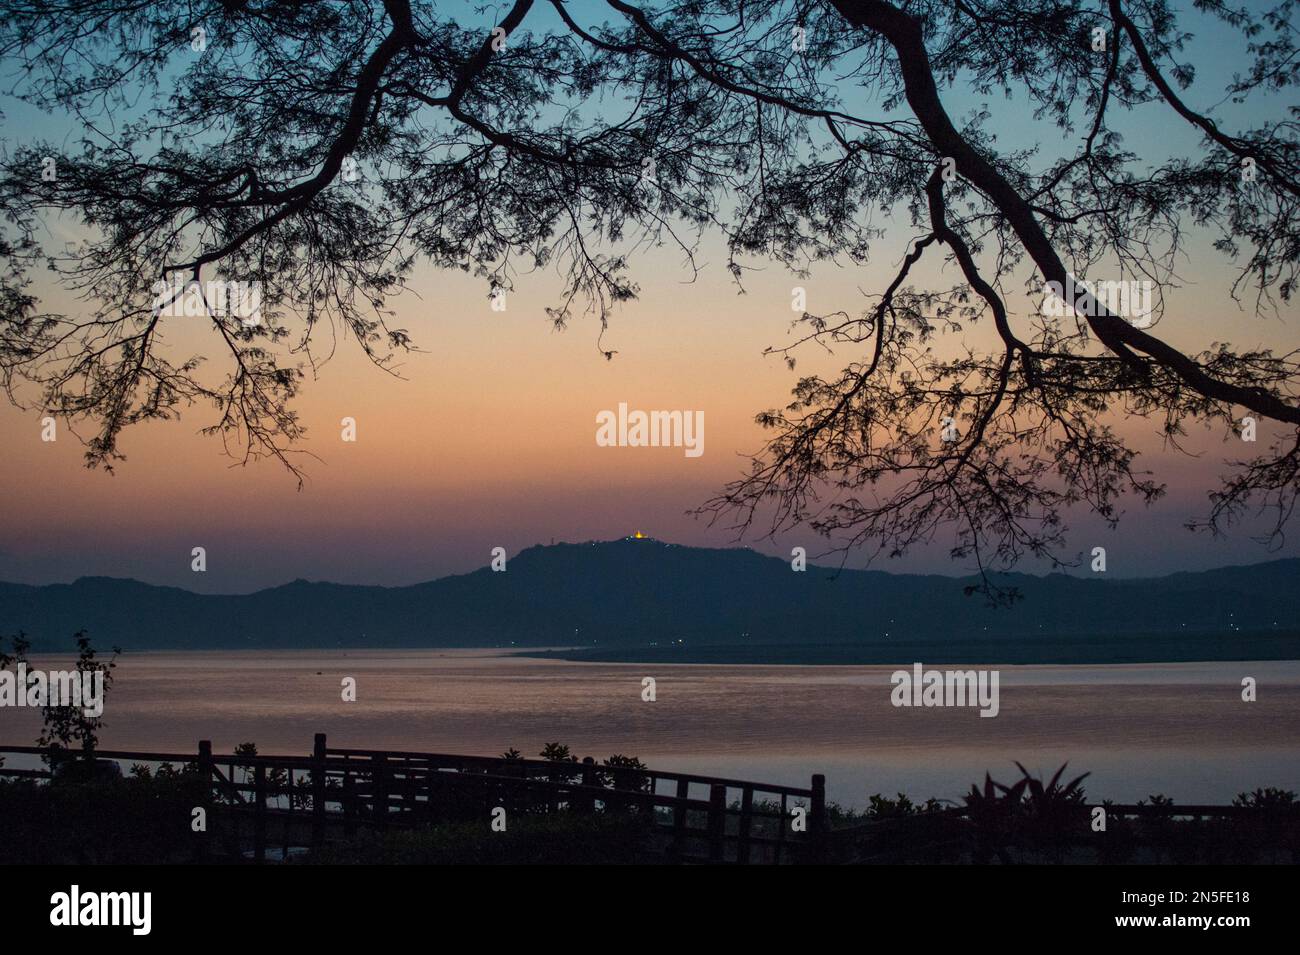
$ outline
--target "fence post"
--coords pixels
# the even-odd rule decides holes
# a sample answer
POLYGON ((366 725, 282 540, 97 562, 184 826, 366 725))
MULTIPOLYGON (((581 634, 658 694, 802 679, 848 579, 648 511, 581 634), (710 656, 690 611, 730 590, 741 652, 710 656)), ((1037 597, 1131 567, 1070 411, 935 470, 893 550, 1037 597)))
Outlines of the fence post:
POLYGON ((200 790, 200 805, 204 814, 204 830, 200 832, 196 848, 197 856, 202 859, 208 856, 210 844, 209 828, 211 824, 212 806, 211 792, 213 763, 211 740, 199 740, 197 766, 200 790))
POLYGON ((420 784, 421 772, 414 758, 407 758, 403 765, 403 811, 407 821, 414 820, 419 807, 418 798, 418 792, 420 784))
POLYGON ((723 784, 713 783, 710 788, 710 806, 708 820, 708 826, 710 845, 710 862, 717 863, 723 862, 725 857, 725 834, 726 788, 723 784))
POLYGON ((259 762, 254 768, 255 794, 256 802, 254 820, 254 860, 259 863, 264 862, 266 845, 266 777, 265 766, 259 762))
POLYGON ((372 796, 372 811, 376 824, 381 828, 386 827, 388 820, 388 787, 386 758, 384 753, 377 753, 373 755, 372 796))
POLYGON ((685 843, 684 838, 686 833, 687 809, 681 802, 689 798, 689 781, 685 779, 678 779, 676 787, 676 798, 679 802, 673 809, 673 837, 671 850, 675 859, 680 859, 685 850, 685 843))
MULTIPOLYGON (((588 756, 583 759, 582 777, 581 782, 584 787, 593 787, 597 785, 595 761, 593 757, 588 756)), ((575 807, 584 812, 594 812, 596 801, 594 794, 585 794, 574 801, 575 807)))
POLYGON ((737 848, 737 863, 742 864, 748 864, 750 860, 750 836, 753 806, 753 787, 746 785, 743 789, 742 794, 738 833, 739 837, 737 848))
POLYGON ((323 846, 325 838, 326 812, 325 800, 326 792, 326 772, 325 768, 326 752, 326 734, 318 733, 314 735, 313 762, 311 771, 312 785, 312 846, 318 849, 323 846))
POLYGON ((438 794, 438 782, 437 775, 439 771, 434 760, 430 757, 426 762, 426 796, 427 800, 426 807, 427 816, 431 820, 437 818, 439 807, 437 802, 438 794))
POLYGON ((657 812, 655 799, 656 787, 656 777, 648 773, 637 777, 637 789, 645 793, 642 809, 647 815, 648 819, 652 825, 657 823, 657 812))
POLYGON ((825 776, 821 774, 813 774, 811 782, 811 802, 809 824, 810 847, 809 860, 815 863, 825 862, 827 825, 825 795, 825 776))
POLYGON ((355 780, 350 764, 346 764, 344 770, 344 775, 342 788, 343 796, 344 831, 346 836, 350 838, 356 834, 357 828, 357 804, 355 780))

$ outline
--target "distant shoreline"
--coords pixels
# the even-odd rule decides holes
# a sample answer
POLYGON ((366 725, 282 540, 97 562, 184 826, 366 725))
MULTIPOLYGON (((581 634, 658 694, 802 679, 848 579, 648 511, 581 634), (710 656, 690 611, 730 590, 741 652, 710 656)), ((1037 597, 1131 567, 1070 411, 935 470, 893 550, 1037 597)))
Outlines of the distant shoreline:
MULTIPOLYGON (((1300 661, 1300 631, 1221 635, 1130 635, 1101 638, 1040 638, 891 640, 877 643, 787 644, 717 644, 558 646, 527 647, 516 644, 467 646, 364 645, 283 647, 235 646, 174 646, 123 648, 125 657, 136 659, 177 654, 220 658, 233 653, 291 660, 313 654, 364 656, 368 654, 427 655, 458 657, 521 658, 582 663, 807 666, 909 666, 918 661, 936 665, 1080 665, 1300 661)), ((32 650, 34 658, 74 658, 66 648, 32 650)))
POLYGON ((1087 638, 1015 638, 995 640, 905 640, 866 644, 663 645, 623 647, 610 646, 556 650, 522 649, 513 656, 581 662, 783 665, 907 665, 919 661, 935 664, 1030 665, 1079 665, 1300 660, 1300 631, 1211 635, 1133 635, 1087 638))

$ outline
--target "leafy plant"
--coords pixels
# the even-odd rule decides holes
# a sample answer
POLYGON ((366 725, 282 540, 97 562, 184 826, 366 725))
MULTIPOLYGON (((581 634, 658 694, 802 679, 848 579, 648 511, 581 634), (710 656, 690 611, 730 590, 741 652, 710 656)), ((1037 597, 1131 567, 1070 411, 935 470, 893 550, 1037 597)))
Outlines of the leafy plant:
MULTIPOLYGON (((98 734, 103 725, 102 713, 93 716, 86 713, 83 705, 62 704, 54 705, 48 700, 42 709, 43 728, 36 744, 51 751, 46 761, 57 759, 59 751, 73 748, 74 744, 79 746, 85 756, 90 759, 98 743, 98 734)), ((98 674, 102 680, 102 693, 105 699, 112 683, 112 670, 116 668, 116 660, 121 652, 120 647, 113 647, 112 657, 101 662, 85 630, 73 634, 79 653, 76 668, 77 680, 93 680, 98 674)))
POLYGON ((648 767, 638 758, 615 754, 604 760, 602 770, 597 773, 597 781, 603 785, 611 785, 617 789, 628 791, 649 791, 651 780, 643 771, 648 767))
POLYGON ((877 793, 869 796, 869 804, 865 814, 867 819, 882 819, 908 817, 919 814, 938 811, 943 808, 939 800, 932 798, 919 805, 913 803, 908 796, 902 793, 897 793, 897 798, 892 799, 877 793))
POLYGON ((1149 806, 1158 812, 1140 815, 1140 829, 1142 841, 1155 846, 1169 846, 1174 830, 1174 822, 1168 811, 1174 807, 1174 800, 1162 794, 1150 794, 1146 800, 1139 800, 1136 805, 1140 807, 1149 806))
POLYGON ((1297 808, 1296 792, 1273 787, 1263 787, 1250 792, 1239 793, 1233 800, 1232 805, 1257 810, 1268 813, 1297 808))
POLYGON ((545 760, 555 762, 577 762, 579 758, 571 754, 570 746, 557 742, 550 742, 545 745, 539 755, 545 760))
POLYGON ((0 637, 0 669, 5 669, 22 662, 26 662, 26 653, 30 646, 30 640, 26 637, 25 632, 21 632, 11 637, 0 637), (5 651, 5 645, 7 639, 13 650, 5 651))
POLYGON ((1278 861, 1283 861, 1288 853, 1293 863, 1300 846, 1300 803, 1295 792, 1274 787, 1263 787, 1250 792, 1239 793, 1232 803, 1250 811, 1237 823, 1238 841, 1250 844, 1261 850, 1284 854, 1278 861))
MULTIPOLYGON (((0 637, 0 670, 4 670, 19 663, 26 662, 26 652, 30 646, 30 642, 23 631, 11 637, 0 637), (6 652, 5 645, 7 639, 13 649, 6 652)), ((0 767, 4 766, 4 758, 0 755, 0 767)))
POLYGON ((1060 780, 1069 763, 1063 764, 1045 785, 1041 779, 1034 777, 1017 761, 1025 786, 1026 797, 1023 809, 1023 830, 1031 845, 1051 853, 1055 861, 1061 862, 1070 845, 1088 832, 1089 815, 1081 782, 1090 774, 1084 773, 1062 786, 1060 780))
POLYGON ((1009 851, 1015 820, 1029 780, 1024 778, 1010 786, 995 782, 987 772, 982 790, 973 783, 970 792, 963 797, 968 821, 976 837, 972 860, 978 864, 986 864, 996 857, 1004 864, 1012 863, 1009 851))

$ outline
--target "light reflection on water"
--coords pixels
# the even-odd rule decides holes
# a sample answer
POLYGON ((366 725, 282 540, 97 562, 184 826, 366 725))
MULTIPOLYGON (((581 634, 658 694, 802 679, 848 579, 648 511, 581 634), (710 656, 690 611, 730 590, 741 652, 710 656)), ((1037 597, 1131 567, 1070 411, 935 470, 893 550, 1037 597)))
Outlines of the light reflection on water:
MULTIPOLYGON (((578 755, 634 754, 656 768, 806 785, 811 772, 825 772, 830 799, 859 806, 872 791, 955 798, 988 770, 1001 782, 1016 777, 1013 759, 1049 774, 1067 758, 1076 772, 1090 770, 1089 797, 1132 801, 1160 791, 1183 803, 1224 802, 1240 790, 1268 785, 1300 790, 1300 662, 1214 663, 1001 667, 1001 712, 995 719, 979 718, 977 709, 894 709, 889 700, 891 666, 830 667, 594 664, 508 657, 491 651, 426 650, 422 651, 351 651, 140 653, 122 658, 107 702, 104 748, 194 751, 199 738, 210 738, 219 753, 250 739, 265 753, 307 753, 315 732, 326 732, 332 746, 494 755, 512 746, 531 756, 550 740, 566 742, 578 755), (339 682, 348 675, 358 680, 358 702, 342 703, 339 682), (1246 675, 1258 679, 1258 702, 1242 703, 1240 682, 1246 675), (641 679, 657 679, 657 701, 641 701, 641 679)), ((0 709, 0 743, 33 742, 40 716, 26 709, 0 709)), ((33 666, 54 666, 48 657, 33 666)))

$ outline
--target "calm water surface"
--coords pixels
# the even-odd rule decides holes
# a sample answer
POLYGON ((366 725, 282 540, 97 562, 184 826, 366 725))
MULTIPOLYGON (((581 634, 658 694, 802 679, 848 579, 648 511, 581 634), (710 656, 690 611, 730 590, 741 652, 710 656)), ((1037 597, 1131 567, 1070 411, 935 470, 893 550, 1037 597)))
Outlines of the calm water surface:
MULTIPOLYGON (((890 666, 827 667, 609 664, 536 660, 477 650, 137 653, 121 658, 106 710, 102 745, 110 748, 194 752, 200 738, 210 738, 219 752, 251 740, 265 753, 308 753, 314 732, 327 732, 331 745, 494 755, 512 746, 531 756, 550 740, 565 742, 579 755, 634 754, 656 768, 806 785, 812 772, 826 773, 829 798, 855 806, 875 792, 954 798, 988 770, 1001 782, 1017 776, 1013 760, 1049 774, 1066 759, 1077 772, 1090 771, 1089 796, 1129 802, 1160 791, 1183 803, 1226 801, 1243 789, 1268 785, 1300 789, 1300 661, 1271 662, 1001 667, 1001 712, 996 718, 980 718, 977 709, 895 708, 890 704, 890 666), (1258 701, 1241 702, 1241 680, 1248 675, 1258 680, 1258 701), (341 679, 356 678, 358 701, 341 702, 341 679), (657 701, 641 701, 641 680, 656 677, 657 701)), ((39 715, 24 709, 0 709, 0 743, 31 743, 38 732, 39 715)))

